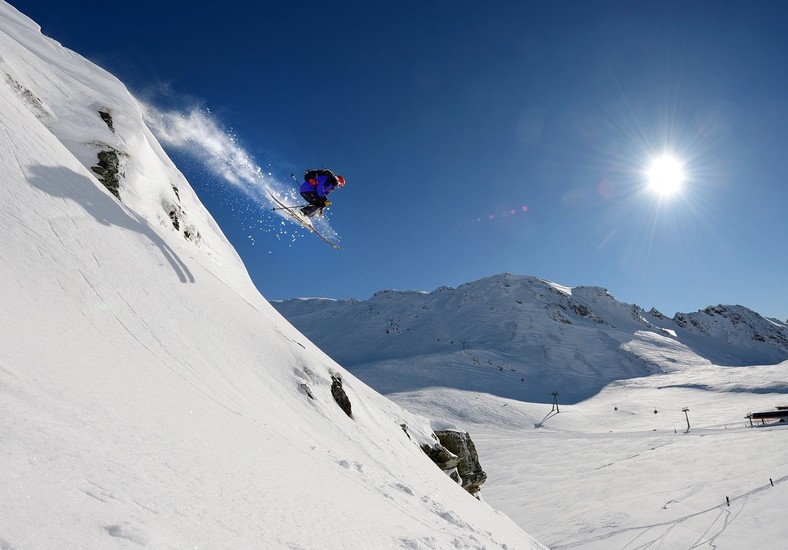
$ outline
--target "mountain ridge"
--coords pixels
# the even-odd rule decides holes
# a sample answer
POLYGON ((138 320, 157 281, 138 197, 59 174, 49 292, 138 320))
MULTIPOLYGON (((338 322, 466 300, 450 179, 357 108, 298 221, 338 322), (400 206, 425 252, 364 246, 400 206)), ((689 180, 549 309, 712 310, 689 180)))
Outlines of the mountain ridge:
MULTIPOLYGON (((281 313, 328 354, 386 393, 403 389, 372 373, 380 368, 390 376, 396 371, 395 363, 422 360, 429 365, 444 361, 462 369, 485 364, 526 377, 544 376, 542 383, 530 390, 501 387, 487 389, 504 397, 543 402, 549 395, 548 386, 571 388, 574 379, 599 378, 594 391, 613 381, 662 372, 665 367, 634 351, 628 344, 647 332, 691 349, 700 361, 739 366, 780 363, 788 358, 788 325, 766 318, 742 306, 712 306, 691 314, 678 313, 671 319, 652 309, 648 312, 636 305, 619 302, 601 286, 566 286, 536 277, 504 273, 465 283, 455 288, 442 286, 431 292, 386 290, 377 292, 368 300, 297 299, 271 302, 281 313)), ((593 392, 564 389, 568 398, 579 399, 589 397, 593 392)), ((407 370, 416 377, 418 369, 407 370)))

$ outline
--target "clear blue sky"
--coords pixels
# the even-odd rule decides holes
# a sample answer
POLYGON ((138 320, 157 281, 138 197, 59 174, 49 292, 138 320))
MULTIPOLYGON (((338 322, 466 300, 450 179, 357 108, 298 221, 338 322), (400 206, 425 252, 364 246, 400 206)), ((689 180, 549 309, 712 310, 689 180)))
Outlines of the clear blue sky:
POLYGON ((341 236, 341 252, 310 236, 283 242, 255 222, 259 213, 188 158, 174 157, 243 258, 260 291, 271 300, 305 295, 364 299, 385 288, 429 290, 503 272, 538 276, 568 285, 602 285, 619 299, 671 315, 721 303, 746 305, 767 316, 788 319, 788 185, 788 62, 788 2, 665 1, 653 2, 528 1, 270 2, 138 1, 101 6, 85 1, 14 0, 10 3, 41 24, 43 32, 109 70, 140 95, 165 84, 175 93, 165 101, 202 101, 255 159, 282 181, 308 167, 326 166, 346 176, 348 186, 332 195, 331 224, 341 236), (648 158, 667 149, 684 162, 686 181, 680 194, 664 200, 644 189, 648 158))

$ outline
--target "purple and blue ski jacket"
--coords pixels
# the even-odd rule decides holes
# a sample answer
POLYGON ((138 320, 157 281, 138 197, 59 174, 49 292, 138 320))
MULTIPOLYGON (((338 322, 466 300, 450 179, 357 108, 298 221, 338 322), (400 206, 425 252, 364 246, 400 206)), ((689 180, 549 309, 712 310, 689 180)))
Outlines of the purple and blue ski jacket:
POLYGON ((319 175, 301 184, 300 191, 302 193, 316 192, 319 197, 324 198, 337 186, 337 181, 334 177, 327 175, 319 175))

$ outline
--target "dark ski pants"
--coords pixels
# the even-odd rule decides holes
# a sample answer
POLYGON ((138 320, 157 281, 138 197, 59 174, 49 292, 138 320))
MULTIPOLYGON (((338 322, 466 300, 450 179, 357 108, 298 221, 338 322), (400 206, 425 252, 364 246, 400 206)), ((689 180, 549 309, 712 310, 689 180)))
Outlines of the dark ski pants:
POLYGON ((314 215, 317 211, 322 209, 325 205, 326 199, 325 197, 320 197, 315 191, 307 191, 301 192, 301 196, 310 204, 300 209, 305 216, 310 217, 314 215))

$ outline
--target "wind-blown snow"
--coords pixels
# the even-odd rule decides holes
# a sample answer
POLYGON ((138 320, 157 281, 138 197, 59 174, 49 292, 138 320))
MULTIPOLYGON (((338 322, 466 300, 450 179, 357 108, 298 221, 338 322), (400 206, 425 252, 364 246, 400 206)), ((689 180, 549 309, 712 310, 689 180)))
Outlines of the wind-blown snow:
POLYGON ((196 156, 203 158, 205 163, 214 173, 250 195, 254 199, 261 199, 261 192, 274 186, 276 182, 257 165, 235 139, 225 132, 205 109, 193 108, 184 113, 157 109, 154 105, 148 104, 144 108, 147 123, 165 144, 180 148, 194 147, 196 156))
POLYGON ((383 398, 331 360, 290 325, 256 291, 235 251, 143 122, 143 111, 117 79, 41 34, 37 26, 6 3, 0 1, 0 306, 0 547, 6 549, 63 548, 542 548, 504 515, 470 496, 436 467, 418 447, 431 439, 430 423, 383 398), (100 185, 90 169, 106 146, 119 152, 123 174, 119 201, 100 185), (353 406, 353 418, 348 418, 331 397, 331 376, 340 377, 353 406), (114 131, 97 112, 104 108, 113 114, 114 131))
MULTIPOLYGON (((277 204, 270 199, 270 192, 289 205, 304 204, 293 181, 282 182, 278 180, 260 166, 232 133, 222 128, 210 112, 205 108, 193 107, 180 112, 163 110, 150 103, 144 103, 143 108, 145 120, 160 141, 169 147, 186 152, 224 182, 228 182, 257 204, 269 214, 275 213, 278 219, 293 223, 293 219, 283 210, 272 210, 277 204)), ((312 222, 323 235, 338 241, 339 236, 329 223, 328 216, 315 218, 312 222)))

